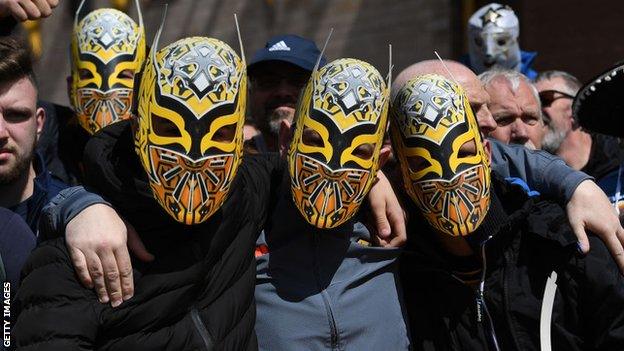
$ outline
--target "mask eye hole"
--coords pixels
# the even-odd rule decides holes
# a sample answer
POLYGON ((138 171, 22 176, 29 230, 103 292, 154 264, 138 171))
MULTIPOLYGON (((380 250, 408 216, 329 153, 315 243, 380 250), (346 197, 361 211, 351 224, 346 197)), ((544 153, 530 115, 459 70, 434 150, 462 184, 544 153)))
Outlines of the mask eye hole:
POLYGON ((361 145, 360 144, 357 148, 356 147, 352 153, 352 155, 362 159, 364 160, 368 160, 372 158, 374 149, 374 145, 370 143, 366 143, 361 145))
POLYGON ((475 38, 475 43, 478 47, 482 47, 483 43, 483 40, 480 38, 475 38))
POLYGON ((181 133, 176 124, 171 121, 170 120, 152 113, 151 117, 152 127, 153 132, 159 136, 164 137, 181 137, 181 133))
POLYGON ((498 45, 501 46, 505 46, 507 44, 507 40, 505 39, 498 39, 497 42, 498 45))
POLYGON ((135 74, 133 70, 128 69, 124 69, 126 70, 122 70, 118 75, 118 78, 125 79, 133 79, 135 74))
POLYGON ((476 144, 475 139, 472 139, 462 144, 458 152, 458 158, 464 158, 473 157, 477 155, 476 144))
POLYGON ((325 146, 324 142, 321 136, 316 130, 306 127, 303 132, 302 137, 302 141, 304 145, 315 147, 319 147, 321 148, 325 146))
POLYGON ((414 173, 417 173, 421 171, 432 165, 431 164, 430 162, 424 158, 420 156, 408 156, 407 159, 410 170, 414 173))
POLYGON ((93 74, 89 70, 85 69, 79 69, 78 74, 78 75, 80 79, 85 80, 94 78, 93 74))
POLYGON ((217 142, 228 143, 233 141, 235 136, 236 128, 236 123, 231 124, 223 126, 218 129, 213 135, 212 140, 217 142))

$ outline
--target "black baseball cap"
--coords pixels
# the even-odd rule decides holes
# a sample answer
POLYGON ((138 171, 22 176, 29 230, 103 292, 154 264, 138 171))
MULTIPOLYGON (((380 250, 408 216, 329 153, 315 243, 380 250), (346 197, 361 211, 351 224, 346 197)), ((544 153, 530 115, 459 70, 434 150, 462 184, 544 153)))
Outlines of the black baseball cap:
MULTIPOLYGON (((312 71, 321 52, 314 42, 296 35, 288 34, 285 35, 278 35, 271 38, 267 42, 265 47, 255 52, 247 68, 248 72, 252 72, 254 67, 263 62, 270 61, 283 61, 292 64, 308 71, 312 71)), ((325 65, 326 61, 325 57, 322 57, 318 67, 325 65)))

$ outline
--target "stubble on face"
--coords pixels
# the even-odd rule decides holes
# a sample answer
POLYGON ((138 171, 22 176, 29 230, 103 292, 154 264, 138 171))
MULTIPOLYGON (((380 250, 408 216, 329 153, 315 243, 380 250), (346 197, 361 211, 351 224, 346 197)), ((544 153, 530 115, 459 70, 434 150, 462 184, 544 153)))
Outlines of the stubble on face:
POLYGON ((23 153, 18 152, 15 147, 7 146, 0 146, 0 148, 5 149, 13 155, 13 158, 4 162, 0 162, 0 185, 9 185, 13 183, 25 174, 29 169, 32 161, 36 143, 36 138, 31 147, 23 153))
POLYGON ((37 140, 38 129, 43 120, 39 120, 36 104, 36 88, 27 76, 16 81, 3 84, 0 88, 0 105, 2 129, 0 133, 0 185, 10 185, 29 172, 37 140))

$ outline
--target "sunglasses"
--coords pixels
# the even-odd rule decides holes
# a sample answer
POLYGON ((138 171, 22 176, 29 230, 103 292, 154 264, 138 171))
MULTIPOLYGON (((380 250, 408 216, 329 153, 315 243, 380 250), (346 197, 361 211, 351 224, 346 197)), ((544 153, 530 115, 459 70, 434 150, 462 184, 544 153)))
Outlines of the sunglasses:
POLYGON ((573 95, 563 92, 556 90, 547 90, 539 92, 539 97, 543 108, 544 107, 548 107, 555 101, 563 98, 572 99, 576 98, 573 95))

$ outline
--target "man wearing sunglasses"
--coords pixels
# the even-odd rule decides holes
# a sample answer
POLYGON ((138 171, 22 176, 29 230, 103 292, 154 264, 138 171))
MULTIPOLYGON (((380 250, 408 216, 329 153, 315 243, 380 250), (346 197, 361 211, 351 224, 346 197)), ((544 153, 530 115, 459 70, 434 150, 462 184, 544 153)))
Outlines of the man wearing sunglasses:
POLYGON ((535 85, 539 93, 545 125, 547 129, 542 142, 542 148, 547 151, 562 158, 565 162, 573 168, 584 172, 594 177, 597 181, 610 172, 618 168, 621 151, 617 139, 600 134, 590 133, 581 128, 572 115, 572 105, 575 97, 582 85, 577 78, 566 72, 555 70, 543 72, 537 76, 535 85))

